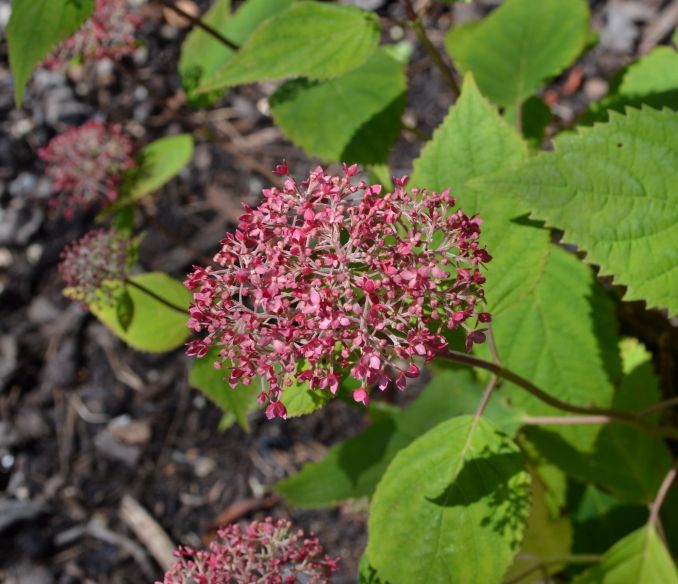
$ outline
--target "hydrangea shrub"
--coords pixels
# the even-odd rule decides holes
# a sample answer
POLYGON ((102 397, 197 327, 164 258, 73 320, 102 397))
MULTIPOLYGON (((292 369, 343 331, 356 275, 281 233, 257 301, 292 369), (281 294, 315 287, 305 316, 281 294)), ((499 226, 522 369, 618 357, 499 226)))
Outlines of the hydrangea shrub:
MULTIPOLYGON (((675 37, 622 71, 610 94, 561 133, 541 95, 545 85, 571 67, 592 44, 587 1, 507 0, 476 24, 453 25, 440 42, 429 34, 427 6, 402 0, 398 25, 407 28, 405 43, 390 44, 393 21, 346 3, 278 0, 215 1, 203 17, 188 16, 179 2, 152 0, 192 24, 182 52, 180 72, 193 106, 209 108, 240 84, 281 81, 269 103, 279 130, 314 160, 309 175, 282 162, 274 171, 281 185, 265 189, 259 204, 245 207, 236 228, 215 245, 213 263, 198 258, 184 285, 163 273, 143 274, 135 264, 136 242, 149 224, 140 200, 159 189, 191 159, 192 137, 170 135, 149 144, 130 139, 124 126, 94 120, 56 137, 40 151, 60 212, 70 218, 97 209, 100 226, 63 250, 61 268, 69 295, 85 305, 121 339, 141 351, 168 351, 183 345, 194 360, 190 380, 248 429, 248 416, 263 416, 275 423, 319 409, 332 398, 369 413, 373 424, 274 487, 295 506, 331 506, 356 497, 369 497, 368 541, 358 577, 360 582, 403 584, 547 581, 656 584, 677 582, 675 512, 675 397, 670 376, 678 301, 678 115, 675 37), (407 85, 405 70, 413 52, 427 61, 453 105, 432 137, 402 121, 407 85), (414 176, 390 179, 389 152, 404 129, 426 144, 411 165, 414 176), (427 386, 408 408, 379 405, 383 394, 412 385, 427 386), (615 521, 629 509, 646 521, 615 521)), ((14 0, 7 34, 18 102, 34 67, 65 68, 75 60, 127 59, 141 41, 142 11, 125 0, 14 0)), ((293 531, 288 521, 267 521, 224 528, 208 551, 183 548, 164 582, 326 582, 338 566, 314 538, 293 531)), ((223 439, 240 440, 238 430, 223 439)))

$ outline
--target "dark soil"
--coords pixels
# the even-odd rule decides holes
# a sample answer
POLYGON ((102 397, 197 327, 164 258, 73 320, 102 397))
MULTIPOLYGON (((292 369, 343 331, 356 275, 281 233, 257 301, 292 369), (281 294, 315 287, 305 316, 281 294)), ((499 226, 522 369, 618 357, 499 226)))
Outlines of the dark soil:
MULTIPOLYGON (((139 502, 177 544, 202 545, 223 512, 234 518, 289 517, 299 526, 317 533, 330 554, 343 558, 337 582, 352 582, 365 542, 366 503, 357 502, 329 510, 301 511, 265 497, 267 488, 309 460, 321 458, 328 446, 358 432, 366 422, 361 412, 336 402, 302 419, 269 422, 260 414, 254 417, 249 435, 237 427, 219 432, 220 411, 187 384, 188 359, 181 350, 165 355, 140 354, 126 347, 85 311, 62 296, 56 266, 60 249, 92 227, 93 214, 66 222, 48 209, 49 190, 35 152, 55 134, 93 117, 121 123, 143 143, 168 134, 191 131, 198 145, 192 164, 148 203, 148 212, 156 217, 139 254, 144 270, 163 270, 181 279, 202 256, 211 256, 238 216, 242 200, 254 204, 260 191, 273 177, 269 171, 284 157, 299 177, 315 164, 282 137, 266 114, 266 98, 274 86, 244 87, 229 93, 211 113, 195 111, 185 104, 176 67, 181 41, 186 31, 168 26, 160 10, 148 5, 142 37, 146 46, 117 67, 104 63, 75 70, 66 77, 40 70, 33 78, 23 109, 14 109, 6 46, 0 31, 0 581, 42 584, 86 582, 139 583, 161 578, 162 572, 145 543, 140 541, 121 516, 122 497, 130 496, 139 502), (205 127, 218 141, 205 141, 205 127), (233 504, 253 503, 249 512, 233 504), (176 238, 188 241, 188 247, 178 247, 176 238)), ((601 98, 612 74, 634 58, 644 34, 669 2, 648 0, 641 2, 592 2, 594 26, 601 32, 601 44, 548 88, 556 125, 566 125, 593 99, 601 98)), ((407 121, 430 134, 453 102, 438 73, 418 48, 412 60, 407 121)), ((454 19, 475 18, 490 9, 488 5, 446 7, 431 6, 427 22, 438 45, 454 19)), ((392 158, 395 173, 407 172, 421 144, 404 133, 392 158)), ((376 2, 382 16, 403 17, 397 2, 376 2)), ((0 0, 0 17, 7 14, 8 0, 0 0)))

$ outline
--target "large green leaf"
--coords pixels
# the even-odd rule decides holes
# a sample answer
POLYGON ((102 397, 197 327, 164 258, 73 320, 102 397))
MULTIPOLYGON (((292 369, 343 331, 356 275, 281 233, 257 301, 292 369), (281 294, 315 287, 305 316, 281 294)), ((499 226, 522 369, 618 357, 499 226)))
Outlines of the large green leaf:
MULTIPOLYGON (((528 379, 548 393, 568 403, 586 406, 608 406, 612 403, 614 386, 621 378, 621 364, 617 348, 616 325, 614 306, 597 282, 592 271, 573 255, 553 245, 538 284, 527 298, 502 313, 494 322, 494 332, 499 354, 504 366, 528 379)), ((565 413, 546 404, 520 388, 506 387, 515 406, 533 415, 562 415, 565 413)), ((554 426, 559 433, 581 449, 590 449, 599 428, 590 426, 554 426)))
POLYGON ((202 391, 227 414, 232 414, 237 422, 248 433, 250 429, 248 414, 257 409, 256 397, 259 391, 257 380, 249 386, 239 385, 232 389, 226 378, 228 373, 222 368, 215 368, 214 364, 219 352, 219 347, 213 347, 205 357, 195 360, 189 374, 189 381, 192 386, 202 391))
POLYGON ((130 182, 129 187, 124 189, 123 196, 120 202, 125 204, 141 198, 158 189, 178 174, 183 167, 190 161, 193 155, 194 145, 192 136, 188 134, 179 134, 158 139, 144 147, 137 156, 140 166, 132 170, 126 178, 130 182))
MULTIPOLYGON (((335 504, 346 499, 371 496, 378 482, 396 453, 422 434, 441 422, 454 416, 471 413, 476 410, 483 389, 469 371, 442 371, 434 377, 414 404, 403 411, 384 416, 358 435, 333 447, 323 461, 306 464, 299 473, 279 483, 276 487, 291 505, 305 507, 317 507, 335 504)), ((513 433, 517 428, 517 418, 498 395, 488 405, 485 415, 508 433, 513 433)))
POLYGON ((585 0, 507 0, 480 23, 452 29, 446 39, 446 46, 462 73, 473 72, 482 92, 499 105, 515 107, 539 89, 546 80, 555 76, 572 63, 584 48, 588 37, 588 6, 585 0))
POLYGON ((7 26, 7 36, 9 47, 9 60, 14 79, 14 88, 16 104, 21 105, 26 85, 34 67, 49 54, 56 44, 74 34, 91 14, 94 6, 94 0, 13 0, 10 20, 7 26))
POLYGON ((556 152, 542 154, 516 169, 477 181, 476 187, 514 195, 531 209, 533 216, 565 231, 565 240, 578 245, 587 253, 586 260, 601 266, 602 274, 613 274, 619 283, 628 285, 627 300, 645 299, 650 307, 667 307, 673 315, 678 312, 678 296, 676 292, 678 281, 678 239, 678 114, 667 110, 660 112, 646 108, 642 110, 627 110, 626 117, 610 112, 610 123, 580 129, 577 135, 564 135, 556 141, 556 152))
MULTIPOLYGON (((552 515, 549 509, 545 488, 537 475, 532 481, 532 506, 520 552, 506 575, 506 579, 524 574, 533 567, 537 561, 544 561, 547 572, 553 574, 559 572, 566 564, 552 563, 553 558, 562 558, 570 553, 572 542, 572 526, 570 520, 566 517, 552 515)), ((543 571, 537 570, 519 580, 525 584, 543 582, 543 571)))
POLYGON ((622 537, 637 529, 646 523, 648 514, 646 505, 629 505, 591 485, 573 485, 571 490, 577 494, 569 504, 570 514, 574 528, 573 552, 580 554, 586 553, 591 554, 603 553, 622 537))
POLYGON ((171 350, 181 346, 189 335, 189 330, 186 325, 188 317, 189 294, 181 283, 160 271, 132 276, 130 280, 170 303, 187 310, 185 314, 169 307, 149 294, 132 285, 119 288, 113 299, 113 303, 102 303, 90 306, 92 313, 126 343, 135 349, 151 352, 162 352, 171 350), (120 324, 116 308, 119 295, 124 294, 125 287, 134 305, 134 317, 125 331, 120 324))
POLYGON ((405 73, 405 64, 390 57, 386 51, 380 50, 372 55, 364 65, 340 77, 324 81, 315 82, 302 79, 286 82, 270 99, 271 111, 276 123, 287 136, 310 155, 326 161, 372 164, 386 162, 389 150, 400 132, 400 118, 404 109, 407 84, 405 73))
MULTIPOLYGON (((672 464, 671 454, 664 442, 627 425, 614 423, 603 426, 596 438, 594 446, 590 452, 579 451, 564 443, 555 435, 539 430, 531 430, 528 434, 529 439, 536 445, 541 454, 562 468, 571 476, 603 486, 623 502, 648 503, 652 501, 660 484, 672 464)), ((651 355, 636 341, 630 339, 621 343, 625 377, 615 393, 612 408, 638 413, 661 398, 656 377, 652 368, 651 355)))
POLYGON ((351 6, 344 6, 305 1, 293 3, 287 10, 267 20, 255 30, 247 42, 226 65, 201 84, 198 91, 209 91, 252 82, 278 79, 294 76, 303 76, 312 79, 327 79, 341 75, 363 64, 376 47, 379 37, 379 29, 375 15, 351 6))
POLYGON ((499 583, 519 548, 530 507, 529 474, 525 471, 518 448, 511 440, 488 421, 461 415, 438 425, 398 453, 388 468, 374 494, 368 526, 367 555, 380 576, 393 584, 428 584, 458 582, 499 583))
POLYGON ((525 159, 527 155, 526 145, 514 129, 501 118, 495 108, 480 93, 470 74, 464 81, 461 96, 415 162, 412 185, 438 191, 450 188, 457 198, 459 207, 469 215, 478 213, 483 220, 481 239, 494 259, 488 265, 486 291, 490 311, 495 315, 524 298, 536 284, 541 275, 549 247, 548 233, 517 220, 528 211, 514 201, 501 195, 491 196, 486 192, 468 187, 467 181, 490 173, 509 168, 525 159))
POLYGON ((666 107, 672 110, 678 110, 678 53, 675 49, 665 46, 660 46, 625 69, 619 77, 618 82, 613 85, 609 95, 601 101, 593 104, 578 123, 588 125, 598 121, 607 121, 609 109, 622 113, 627 106, 639 107, 644 104, 659 110, 666 107))
MULTIPOLYGON (((206 100, 199 100, 193 91, 199 84, 226 64, 235 55, 234 51, 201 29, 196 27, 187 36, 182 46, 179 67, 183 85, 190 101, 202 105, 209 105, 221 94, 217 91, 214 96, 206 100)), ((229 40, 240 46, 244 44, 252 31, 264 21, 287 9, 293 0, 249 0, 242 5, 234 15, 230 14, 231 0, 216 0, 208 12, 204 15, 203 20, 212 26, 229 40)))
POLYGON ((667 550, 653 526, 648 525, 621 539, 609 550, 605 554, 600 564, 593 567, 574 580, 575 584, 678 584, 678 572, 667 550))

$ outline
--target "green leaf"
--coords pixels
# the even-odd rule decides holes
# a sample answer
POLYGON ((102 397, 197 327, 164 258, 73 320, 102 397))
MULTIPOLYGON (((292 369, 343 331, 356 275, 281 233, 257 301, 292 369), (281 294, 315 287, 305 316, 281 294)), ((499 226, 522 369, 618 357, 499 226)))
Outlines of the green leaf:
MULTIPOLYGON (((196 96, 194 91, 201 81, 209 77, 225 65, 233 56, 235 52, 196 26, 187 36, 182 46, 179 67, 183 85, 189 101, 196 105, 209 106, 223 93, 217 92, 211 96, 196 96)), ((235 14, 231 15, 230 10, 231 0, 216 0, 202 19, 235 44, 241 46, 245 44, 252 31, 263 22, 285 10, 292 4, 292 0, 249 0, 243 4, 235 14)))
POLYGON ((361 66, 340 77, 324 81, 315 82, 302 79, 290 81, 281 86, 270 99, 271 112, 278 126, 296 145, 302 148, 311 156, 316 156, 325 161, 371 164, 386 162, 389 151, 400 131, 400 119, 405 107, 407 83, 405 73, 405 64, 395 60, 383 50, 378 50, 361 66), (327 109, 331 103, 331 114, 327 109))
POLYGON ((134 303, 126 287, 123 290, 117 298, 116 307, 116 316, 119 324, 123 331, 127 331, 133 320, 134 316, 134 303))
POLYGON ((179 307, 187 309, 185 314, 169 307, 133 285, 127 284, 127 290, 134 306, 134 317, 128 329, 124 330, 118 321, 116 305, 119 295, 123 293, 124 287, 120 286, 113 298, 113 304, 100 303, 89 307, 93 314, 115 334, 132 347, 141 351, 156 352, 166 352, 181 346, 189 335, 189 330, 186 325, 188 317, 189 294, 181 283, 161 272, 151 272, 130 277, 130 281, 139 285, 165 300, 179 307))
POLYGON ((14 81, 15 100, 18 106, 21 105, 26 85, 33 69, 41 60, 45 58, 58 43, 75 33, 91 14, 94 7, 94 0, 13 0, 11 15, 7 28, 7 38, 9 46, 9 59, 14 81))
MULTIPOLYGON (((118 207, 113 214, 112 223, 116 231, 131 236, 134 226, 134 207, 131 205, 123 205, 118 207)), ((102 212, 101 219, 105 219, 105 216, 102 212)), ((100 219, 97 216, 97 221, 100 219)))
POLYGON ((128 204, 132 201, 140 199, 161 187, 179 173, 182 168, 192 159, 194 147, 193 138, 188 134, 179 134, 158 139, 144 147, 137 155, 139 166, 131 171, 125 178, 126 184, 120 200, 121 204, 128 204))
POLYGON ((287 410, 287 416, 291 418, 308 414, 320 408, 333 398, 332 394, 329 391, 320 389, 312 390, 307 382, 300 383, 294 380, 292 386, 285 386, 280 396, 280 400, 287 410))
POLYGON ((245 432, 251 431, 248 419, 248 414, 257 409, 256 399, 258 394, 258 379, 248 386, 239 385, 235 388, 231 387, 226 378, 229 374, 223 369, 213 367, 219 352, 219 347, 212 347, 205 357, 195 360, 189 374, 189 382, 191 386, 200 390, 227 414, 231 414, 245 432))
POLYGON ((285 12, 267 20, 258 27, 238 53, 198 88, 200 92, 209 91, 252 82, 280 79, 295 76, 303 76, 312 79, 326 79, 342 75, 364 63, 376 47, 379 37, 378 23, 375 15, 354 7, 303 1, 293 3, 285 12))
MULTIPOLYGON (((622 501, 638 503, 648 503, 652 501, 660 484, 672 464, 671 454, 663 441, 641 432, 636 428, 622 424, 612 423, 602 427, 590 452, 581 452, 565 444, 552 434, 541 430, 530 430, 527 435, 545 457, 558 465, 571 476, 603 486, 622 501)), ((614 396, 612 407, 616 409, 638 412, 659 400, 659 392, 656 377, 652 368, 651 355, 636 341, 630 339, 621 343, 625 375, 614 396)))
MULTIPOLYGON (((383 416, 371 426, 356 436, 333 447, 325 458, 319 462, 306 464, 299 473, 277 484, 276 487, 290 505, 305 507, 318 507, 336 504, 347 499, 371 496, 378 482, 396 453, 437 424, 454 416, 474 412, 478 405, 483 389, 469 371, 443 371, 435 376, 414 404, 402 411, 383 416)), ((498 395, 489 404, 485 414, 507 432, 513 433, 517 430, 516 416, 498 395)))
POLYGON ((381 578, 374 567, 372 566, 366 553, 363 553, 358 568, 358 584, 390 584, 381 579, 381 578))
POLYGON ((494 107, 480 93, 472 77, 466 76, 461 95, 414 164, 412 185, 438 191, 450 188, 457 197, 459 208, 469 215, 479 213, 484 222, 481 231, 481 241, 494 258, 488 265, 486 291, 490 311, 496 316, 510 306, 522 300, 539 281, 548 254, 549 242, 547 233, 519 220, 527 211, 511 199, 490 195, 485 191, 471 188, 466 184, 469 180, 504 169, 510 168, 527 157, 527 148, 518 133, 503 120, 494 107))
POLYGON ((610 123, 580 129, 577 135, 564 135, 556 140, 556 152, 542 154, 510 172, 480 179, 474 186, 512 195, 531 209, 533 217, 565 231, 564 240, 576 244, 587 253, 586 260, 601 267, 601 273, 614 275, 618 283, 627 285, 627 300, 645 299, 650 307, 667 307, 672 315, 678 313, 678 296, 675 292, 678 273, 678 193, 678 114, 665 110, 660 112, 646 108, 642 110, 628 110, 626 117, 610 112, 610 123))
MULTIPOLYGON (((532 506, 520 551, 513 564, 506 574, 505 579, 517 576, 534 566, 537 560, 544 560, 549 574, 554 574, 560 571, 566 564, 552 563, 550 560, 568 555, 571 549, 573 532, 570 520, 565 517, 553 516, 549 509, 546 490, 538 477, 533 477, 532 484, 532 506)), ((521 583, 527 584, 543 582, 544 572, 538 570, 520 579, 521 583)))
MULTIPOLYGON (((569 505, 574 528, 573 553, 601 553, 605 551, 623 536, 641 527, 647 520, 647 506, 631 505, 622 502, 592 485, 580 486, 580 496, 569 505)), ((573 485, 576 490, 578 485, 573 485)))
POLYGON ((611 88, 610 94, 600 102, 592 104, 589 109, 577 123, 581 125, 591 125, 597 121, 606 121, 608 117, 608 109, 623 113, 626 107, 638 107, 646 105, 659 110, 665 107, 675 111, 678 110, 678 52, 670 47, 658 46, 650 53, 629 66, 622 72, 615 86, 611 88))
POLYGON ((609 550, 605 553, 600 564, 593 567, 573 581, 577 584, 678 584, 678 572, 668 552, 653 526, 648 525, 621 539, 609 550))
MULTIPOLYGON (((573 255, 553 245, 538 284, 526 299, 503 312, 493 323, 494 333, 499 355, 504 366, 528 379, 548 393, 561 400, 575 405, 607 407, 612 403, 614 386, 621 378, 621 363, 617 349, 616 324, 614 306, 597 282, 592 271, 573 255)), ((515 406, 533 415, 564 415, 562 411, 546 404, 520 388, 508 386, 506 390, 515 406)), ((554 430, 581 449, 591 449, 599 426, 553 426, 554 430)))
POLYGON ((557 75, 573 62, 585 47, 588 37, 589 10, 586 0, 507 0, 480 23, 469 28, 461 27, 452 29, 446 39, 446 46, 457 66, 464 73, 472 71, 482 92, 499 105, 514 107, 534 93, 549 79, 557 75))
POLYGON ((488 421, 461 415, 438 425, 398 453, 388 468, 375 492, 369 517, 367 555, 380 576, 395 583, 426 584, 461 582, 499 583, 518 550, 529 511, 529 475, 524 469, 520 452, 511 440, 488 421))
MULTIPOLYGON (((532 96, 522 103, 521 112, 521 119, 522 131, 532 150, 538 150, 544 138, 545 132, 553 116, 550 107, 546 105, 542 99, 536 96, 532 96)), ((505 110, 505 116, 508 122, 512 125, 516 124, 516 107, 507 107, 505 110)))

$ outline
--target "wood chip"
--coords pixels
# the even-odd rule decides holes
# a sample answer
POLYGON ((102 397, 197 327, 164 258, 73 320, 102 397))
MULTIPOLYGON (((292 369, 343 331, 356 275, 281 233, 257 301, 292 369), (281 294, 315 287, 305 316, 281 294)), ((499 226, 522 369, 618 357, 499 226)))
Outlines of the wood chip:
POLYGON ((657 18, 646 27, 639 48, 639 54, 645 54, 649 52, 666 36, 678 25, 678 0, 675 0, 665 8, 657 18))
MULTIPOLYGON (((191 26, 191 23, 185 18, 172 9, 163 6, 163 16, 169 25, 176 28, 185 28, 191 26)), ((175 3, 180 9, 194 17, 198 17, 200 14, 200 10, 197 4, 191 0, 177 0, 175 3)))
POLYGON ((175 545, 161 526, 139 502, 129 495, 125 495, 121 501, 120 516, 123 521, 134 533, 137 538, 146 548, 163 570, 167 571, 176 560, 172 553, 175 545))

